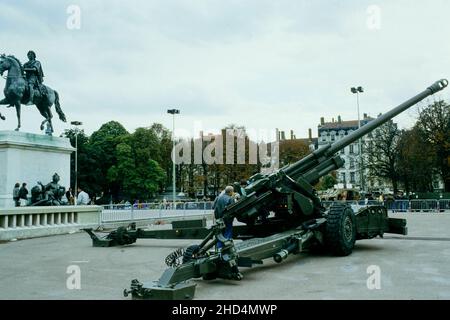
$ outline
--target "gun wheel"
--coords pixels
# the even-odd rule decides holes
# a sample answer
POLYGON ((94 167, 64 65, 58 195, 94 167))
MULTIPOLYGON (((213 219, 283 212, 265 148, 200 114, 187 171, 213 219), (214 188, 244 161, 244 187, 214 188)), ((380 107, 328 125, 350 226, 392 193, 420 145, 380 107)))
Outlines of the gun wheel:
POLYGON ((352 253, 356 238, 356 219, 352 209, 346 205, 340 204, 333 204, 328 213, 325 232, 325 242, 327 247, 331 252, 333 254, 339 256, 346 256, 352 253))
POLYGON ((200 246, 198 245, 192 245, 188 247, 184 250, 182 264, 187 263, 195 259, 196 257, 196 255, 200 249, 200 246))

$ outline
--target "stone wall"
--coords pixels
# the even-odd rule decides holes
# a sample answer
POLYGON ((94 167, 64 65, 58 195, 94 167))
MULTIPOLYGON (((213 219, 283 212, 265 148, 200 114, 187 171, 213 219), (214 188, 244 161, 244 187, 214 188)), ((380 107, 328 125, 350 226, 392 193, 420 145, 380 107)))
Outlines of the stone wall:
POLYGON ((44 185, 51 181, 54 173, 58 173, 60 177, 60 185, 68 188, 70 181, 70 155, 75 150, 71 145, 69 139, 65 138, 12 131, 0 131, 0 208, 14 207, 14 203, 12 199, 12 194, 15 183, 27 183, 27 188, 31 197, 31 188, 37 184, 37 181, 41 181, 44 185))

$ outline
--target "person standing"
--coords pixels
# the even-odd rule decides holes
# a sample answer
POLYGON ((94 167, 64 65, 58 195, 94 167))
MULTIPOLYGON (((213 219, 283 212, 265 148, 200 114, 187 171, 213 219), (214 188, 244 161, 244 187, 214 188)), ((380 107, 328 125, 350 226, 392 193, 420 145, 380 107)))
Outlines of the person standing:
MULTIPOLYGON (((227 206, 235 203, 234 192, 234 188, 231 186, 227 186, 224 191, 224 193, 218 196, 215 203, 214 210, 214 214, 216 219, 223 219, 225 224, 225 229, 222 234, 227 240, 231 240, 233 235, 233 218, 224 217, 224 212, 227 206)), ((240 280, 244 277, 240 272, 236 261, 229 261, 231 269, 230 278, 236 280, 240 280)), ((222 250, 224 243, 218 240, 217 245, 218 250, 222 250)))
MULTIPOLYGON (((234 189, 232 186, 227 186, 224 191, 224 192, 220 194, 217 198, 214 203, 214 213, 215 219, 222 219, 224 215, 224 211, 227 206, 234 203, 235 201, 233 197, 234 189)), ((224 219, 225 227, 225 231, 224 229, 223 236, 227 239, 232 239, 232 233, 233 235, 232 226, 233 221, 229 219, 224 219)), ((223 247, 223 243, 220 241, 218 241, 217 245, 218 249, 223 247)))
POLYGON ((72 189, 70 186, 68 190, 66 193, 66 197, 68 201, 68 202, 70 205, 74 205, 74 198, 73 194, 72 189))
POLYGON ((21 206, 26 206, 28 202, 28 191, 26 187, 27 184, 24 182, 22 185, 22 186, 19 191, 20 205, 21 206))
POLYGON ((19 207, 20 205, 20 200, 19 202, 20 197, 19 196, 20 188, 20 184, 17 182, 14 187, 13 192, 13 198, 15 206, 15 207, 19 207))
POLYGON ((89 196, 85 191, 83 191, 81 187, 78 187, 77 205, 88 205, 90 201, 89 196))

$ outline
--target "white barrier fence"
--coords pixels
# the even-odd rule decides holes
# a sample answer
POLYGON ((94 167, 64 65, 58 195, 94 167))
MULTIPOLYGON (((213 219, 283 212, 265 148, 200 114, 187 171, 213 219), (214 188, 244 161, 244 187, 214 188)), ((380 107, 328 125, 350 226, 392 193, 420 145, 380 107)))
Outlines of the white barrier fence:
POLYGON ((143 203, 131 205, 120 204, 116 205, 104 205, 101 216, 101 222, 105 223, 125 221, 129 221, 153 219, 160 219, 162 220, 170 218, 179 218, 199 216, 205 216, 212 215, 212 202, 188 202, 184 203, 177 203, 174 209, 172 204, 152 203, 143 203))
MULTIPOLYGON (((430 199, 415 199, 413 200, 386 200, 382 202, 375 200, 371 200, 367 201, 363 200, 357 201, 341 201, 353 205, 364 206, 367 205, 384 205, 389 211, 396 212, 441 212, 450 211, 450 199, 442 199, 438 200, 430 199)), ((329 207, 334 201, 323 201, 324 207, 329 207)))
MULTIPOLYGON (((164 204, 160 203, 142 203, 133 205, 129 204, 104 205, 101 216, 101 223, 106 223, 126 221, 131 221, 151 219, 158 219, 162 220, 172 218, 179 218, 183 219, 187 217, 200 216, 206 216, 213 215, 212 202, 188 202, 184 203, 177 203, 175 209, 171 203, 164 204)), ((450 211, 450 199, 436 200, 422 200, 398 200, 390 201, 388 200, 383 203, 374 200, 364 201, 344 201, 353 206, 377 205, 382 204, 390 211, 395 212, 437 212, 450 211)), ((323 201, 324 207, 329 207, 334 201, 323 201)))

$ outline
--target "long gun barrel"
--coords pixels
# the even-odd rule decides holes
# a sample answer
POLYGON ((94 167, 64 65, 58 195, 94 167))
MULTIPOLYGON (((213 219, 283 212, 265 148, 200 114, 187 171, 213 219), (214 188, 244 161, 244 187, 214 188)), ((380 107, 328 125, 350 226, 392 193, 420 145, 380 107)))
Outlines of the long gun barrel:
MULTIPOLYGON (((334 204, 329 208, 324 207, 314 189, 314 182, 331 171, 340 168, 344 163, 343 159, 336 153, 425 98, 447 87, 448 81, 443 79, 435 83, 424 91, 338 141, 327 145, 291 165, 266 175, 260 173, 251 177, 240 200, 227 206, 200 245, 192 245, 183 252, 183 262, 179 267, 167 269, 156 284, 149 285, 133 279, 130 290, 123 291, 126 296, 129 292, 137 299, 155 299, 165 298, 178 299, 193 298, 195 284, 188 284, 185 280, 202 277, 206 279, 220 278, 242 280, 242 275, 237 267, 250 267, 254 264, 261 264, 262 260, 271 257, 278 263, 287 258, 289 254, 302 252, 311 248, 323 247, 336 255, 345 256, 351 253, 357 239, 368 239, 388 233, 407 234, 406 219, 388 218, 386 207, 380 206, 370 206, 362 209, 355 213, 351 207, 344 203, 334 204), (243 241, 236 245, 223 234, 235 218, 246 225, 236 226, 233 231, 234 237, 238 235, 243 241), (213 252, 209 250, 219 242, 222 247, 213 252)), ((180 257, 179 252, 168 256, 171 267, 176 264, 173 257, 180 257)))
POLYGON ((338 158, 333 160, 334 154, 390 120, 405 110, 421 101, 427 97, 444 89, 448 84, 448 80, 442 78, 422 92, 382 115, 343 138, 332 144, 329 144, 317 150, 311 154, 287 167, 281 169, 291 178, 296 179, 301 175, 305 175, 305 179, 309 182, 312 182, 331 171, 336 169, 342 165, 338 158), (311 169, 315 169, 313 173, 307 174, 311 169), (328 162, 324 161, 329 158, 328 162))
POLYGON ((291 202, 298 204, 303 215, 308 216, 314 213, 319 213, 322 207, 319 199, 316 195, 313 186, 322 177, 344 166, 344 160, 336 153, 388 121, 397 115, 429 96, 438 92, 448 86, 448 80, 443 79, 436 82, 424 91, 375 119, 338 141, 328 144, 313 152, 304 158, 294 163, 268 175, 257 174, 249 179, 250 183, 245 189, 246 195, 243 199, 225 209, 225 215, 236 217, 239 221, 247 223, 266 212, 279 203, 280 197, 280 192, 295 193, 295 198, 286 197, 287 204, 279 204, 292 208, 291 202))

